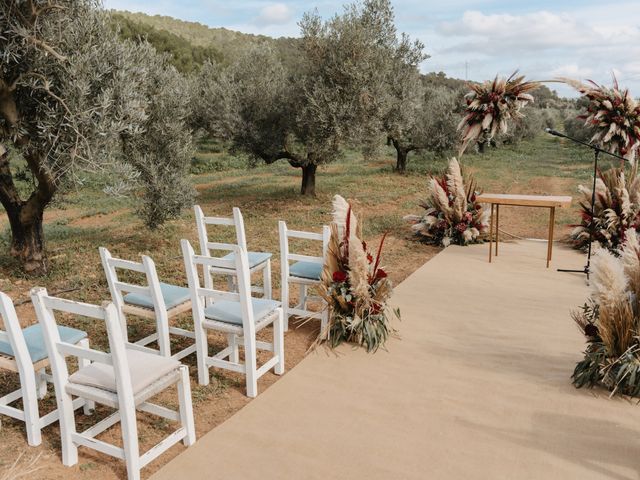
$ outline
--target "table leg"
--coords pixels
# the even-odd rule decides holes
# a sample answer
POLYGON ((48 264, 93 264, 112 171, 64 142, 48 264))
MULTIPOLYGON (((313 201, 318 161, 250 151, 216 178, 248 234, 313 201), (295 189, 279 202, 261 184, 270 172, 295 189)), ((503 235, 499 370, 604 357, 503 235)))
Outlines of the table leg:
POLYGON ((555 207, 550 207, 549 235, 548 240, 547 262, 546 266, 549 267, 550 262, 552 258, 553 236, 554 232, 555 212, 555 207))
POLYGON ((490 242, 489 249, 489 263, 491 263, 492 259, 492 253, 493 247, 492 243, 493 239, 493 220, 494 204, 492 203, 491 205, 490 222, 489 238, 490 242))
POLYGON ((496 207, 496 221, 495 242, 495 255, 497 258, 498 254, 499 232, 499 204, 497 204, 496 207))

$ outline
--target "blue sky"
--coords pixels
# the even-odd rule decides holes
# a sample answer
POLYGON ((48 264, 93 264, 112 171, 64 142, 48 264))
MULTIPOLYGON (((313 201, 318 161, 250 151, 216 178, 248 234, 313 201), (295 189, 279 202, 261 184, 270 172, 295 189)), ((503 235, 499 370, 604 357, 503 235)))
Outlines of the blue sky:
MULTIPOLYGON (((538 1, 494 0, 482 1, 460 0, 392 0, 398 29, 422 41, 431 57, 422 64, 422 71, 442 71, 453 77, 483 80, 499 74, 507 75, 517 68, 529 78, 541 80, 564 76, 610 83, 613 71, 621 84, 630 88, 634 96, 640 96, 640 1, 602 1, 588 0, 538 1)), ((211 26, 276 37, 299 35, 297 23, 304 12, 316 8, 324 18, 342 11, 345 0, 286 0, 274 1, 252 0, 133 0, 104 0, 105 7, 170 16, 211 26)), ((573 94, 569 89, 557 84, 549 84, 563 95, 573 94)))

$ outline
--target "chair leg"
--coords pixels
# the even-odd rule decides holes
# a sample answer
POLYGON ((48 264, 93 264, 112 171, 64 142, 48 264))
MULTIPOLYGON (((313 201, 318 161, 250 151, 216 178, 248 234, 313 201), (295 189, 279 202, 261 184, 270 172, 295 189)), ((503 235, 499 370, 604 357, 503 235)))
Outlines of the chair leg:
POLYGON ((37 446, 42 443, 41 430, 41 424, 38 405, 38 387, 36 384, 36 379, 41 380, 40 372, 31 374, 28 371, 24 378, 20 378, 21 383, 24 418, 28 443, 31 446, 37 446))
POLYGON ((274 373, 278 375, 282 375, 285 369, 284 334, 284 322, 282 309, 278 309, 278 316, 273 324, 273 346, 274 354, 278 356, 278 362, 274 368, 274 373))
POLYGON ((58 406, 62 454, 63 466, 72 466, 78 464, 78 448, 72 439, 72 435, 76 433, 75 418, 72 396, 63 391, 59 391, 58 385, 56 385, 57 408, 58 406))
POLYGON ((232 275, 227 275, 227 285, 229 292, 235 292, 237 291, 235 281, 235 277, 232 275))
POLYGON ((38 395, 38 399, 43 399, 47 394, 48 387, 46 377, 46 370, 43 368, 36 373, 37 389, 38 395))
POLYGON ((263 271, 263 285, 264 293, 263 295, 265 299, 272 299, 272 294, 271 271, 271 263, 268 259, 266 265, 263 271))
POLYGON ((200 385, 208 385, 210 380, 209 369, 207 364, 208 350, 207 331, 202 326, 196 325, 195 330, 195 337, 197 362, 198 376, 198 381, 200 385))
POLYGON ((229 333, 227 336, 228 346, 232 347, 232 351, 229 357, 229 361, 235 363, 239 363, 239 352, 238 339, 235 334, 229 333))
POLYGON ((190 381, 188 371, 188 367, 183 366, 180 368, 181 374, 181 378, 177 385, 179 400, 179 413, 182 427, 186 429, 186 435, 182 442, 187 447, 195 444, 196 438, 191 394, 190 381))
POLYGON ((300 304, 300 309, 305 310, 306 310, 307 296, 307 286, 304 284, 300 284, 299 287, 300 297, 300 301, 299 306, 300 304))
POLYGON ((256 350, 255 337, 244 335, 245 365, 246 384, 247 396, 252 398, 256 397, 258 392, 257 383, 257 365, 256 350))
POLYGON ((284 331, 288 331, 289 327, 289 316, 288 312, 289 308, 289 284, 287 278, 282 278, 281 293, 281 301, 283 313, 284 327, 284 331))
POLYGON ((158 317, 157 321, 156 330, 158 337, 157 341, 160 351, 160 355, 167 357, 171 357, 170 338, 168 319, 166 315, 160 315, 156 314, 158 317))
MULTIPOLYGON (((85 400, 83 408, 83 413, 86 415, 91 415, 95 409, 95 402, 90 400, 85 400)), ((78 358, 78 364, 79 368, 87 367, 91 363, 89 359, 83 358, 78 358)), ((89 340, 86 338, 77 343, 81 348, 89 348, 89 340)))
POLYGON ((328 338, 329 314, 328 305, 325 303, 321 318, 321 334, 324 339, 328 338))
POLYGON ((140 480, 140 454, 139 450, 135 408, 133 405, 120 405, 120 417, 124 454, 128 480, 140 480))

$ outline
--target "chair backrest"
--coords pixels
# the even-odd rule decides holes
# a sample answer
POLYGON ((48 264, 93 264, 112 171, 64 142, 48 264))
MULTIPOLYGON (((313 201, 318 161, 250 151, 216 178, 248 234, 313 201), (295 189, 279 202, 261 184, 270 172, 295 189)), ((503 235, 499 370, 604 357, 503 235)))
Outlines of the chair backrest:
POLYGON ((246 335, 255 335, 255 328, 251 298, 249 264, 246 250, 239 246, 233 246, 232 250, 235 254, 233 259, 227 260, 220 258, 195 254, 193 248, 188 240, 182 239, 181 244, 194 314, 194 321, 201 323, 204 319, 204 309, 208 299, 214 302, 221 301, 229 301, 240 302, 243 321, 243 328, 246 335), (238 292, 233 292, 216 289, 213 285, 201 287, 199 266, 202 267, 203 275, 206 283, 208 269, 213 268, 223 268, 229 270, 234 270, 238 281, 238 292))
POLYGON ((240 209, 235 206, 232 210, 232 218, 205 216, 199 205, 195 205, 194 210, 196 219, 201 255, 210 256, 212 251, 234 251, 234 246, 240 246, 247 251, 247 245, 243 218, 240 209), (236 244, 209 241, 207 227, 209 225, 235 227, 236 239, 236 244))
POLYGON ((148 296, 151 300, 157 317, 161 317, 160 320, 166 320, 167 314, 167 308, 160 287, 160 283, 155 264, 151 258, 145 255, 142 256, 142 262, 136 262, 114 258, 106 248, 100 246, 99 250, 103 267, 107 280, 113 303, 115 304, 126 341, 127 333, 125 317, 123 310, 125 303, 123 298, 125 293, 133 293, 148 296), (121 280, 118 275, 118 270, 126 270, 144 274, 146 278, 147 285, 139 285, 126 282, 121 280))
POLYGON ((329 226, 323 226, 322 233, 307 232, 288 229, 285 221, 279 221, 279 229, 281 260, 281 266, 283 273, 283 279, 288 276, 290 261, 302 261, 314 263, 324 264, 328 248, 331 232, 329 226), (301 254, 291 253, 289 243, 289 238, 294 238, 315 241, 322 241, 322 257, 301 254))
POLYGON ((102 306, 98 306, 49 296, 45 288, 35 288, 30 291, 38 320, 42 327, 44 339, 51 365, 53 381, 57 392, 65 390, 69 379, 69 374, 65 356, 73 356, 104 364, 113 366, 115 376, 117 393, 120 405, 133 405, 133 391, 126 353, 125 339, 119 319, 117 309, 113 303, 107 303, 102 306), (64 342, 60 337, 57 326, 56 317, 56 312, 72 314, 105 322, 109 345, 109 353, 64 342))
POLYGON ((3 292, 0 292, 0 316, 4 330, 0 329, 0 340, 8 343, 11 347, 18 370, 21 375, 26 374, 29 370, 33 371, 32 362, 22 330, 16 312, 13 302, 9 296, 3 292))

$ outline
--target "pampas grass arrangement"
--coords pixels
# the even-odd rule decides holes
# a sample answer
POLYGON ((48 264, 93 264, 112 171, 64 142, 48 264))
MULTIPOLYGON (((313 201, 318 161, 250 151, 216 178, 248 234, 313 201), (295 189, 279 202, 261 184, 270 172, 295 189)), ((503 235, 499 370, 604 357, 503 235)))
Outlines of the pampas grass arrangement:
POLYGON ((640 242, 636 231, 630 228, 625 234, 626 242, 615 255, 605 249, 596 250, 592 263, 592 296, 581 309, 572 313, 573 318, 587 340, 587 347, 584 353, 584 359, 576 365, 572 378, 574 385, 579 388, 601 385, 610 390, 612 395, 619 393, 634 396, 640 395, 640 294, 640 242))
POLYGON ((331 237, 326 260, 322 275, 321 296, 326 300, 329 310, 329 323, 326 332, 321 332, 321 339, 325 339, 332 349, 345 342, 362 346, 369 352, 374 352, 384 344, 392 331, 390 324, 391 314, 400 317, 399 309, 393 310, 387 305, 393 290, 392 284, 385 271, 380 265, 382 249, 386 235, 382 238, 375 257, 369 252, 366 244, 362 239, 362 229, 350 205, 343 197, 336 195, 333 200, 333 221, 331 225, 331 237))
POLYGON ((589 80, 587 84, 568 78, 560 78, 561 81, 573 87, 589 101, 586 113, 577 117, 585 122, 585 126, 595 129, 591 142, 613 153, 621 155, 634 163, 637 151, 640 144, 640 104, 633 98, 628 89, 621 89, 614 74, 613 76, 613 86, 609 88, 589 80))
POLYGON ((500 78, 496 76, 493 81, 486 81, 481 84, 469 84, 470 91, 465 97, 467 105, 464 113, 464 117, 458 125, 462 141, 459 152, 461 156, 471 143, 490 141, 497 133, 507 134, 509 120, 516 120, 524 117, 520 111, 522 107, 535 100, 530 92, 540 87, 540 82, 525 81, 523 76, 518 76, 517 71, 507 78, 500 78))
POLYGON ((408 215, 404 217, 405 221, 409 222, 414 233, 428 243, 446 246, 453 244, 464 245, 480 242, 484 233, 488 228, 488 213, 476 200, 477 193, 475 180, 470 176, 465 179, 460 165, 456 158, 451 158, 447 170, 443 175, 431 177, 428 184, 428 194, 426 200, 419 205, 426 210, 422 215, 408 215))
POLYGON ((595 242, 617 255, 620 246, 625 240, 625 232, 630 228, 636 230, 640 230, 640 177, 635 161, 627 176, 623 168, 612 168, 606 171, 600 171, 596 180, 596 192, 593 217, 591 213, 591 206, 592 188, 579 185, 579 191, 582 196, 580 203, 581 223, 575 226, 570 236, 576 248, 584 249, 588 247, 590 237, 589 233, 592 228, 595 242))

